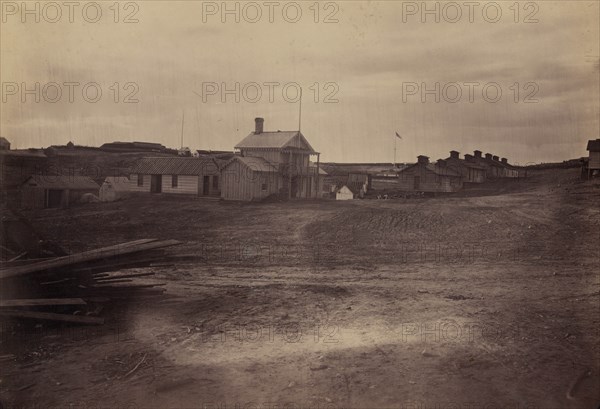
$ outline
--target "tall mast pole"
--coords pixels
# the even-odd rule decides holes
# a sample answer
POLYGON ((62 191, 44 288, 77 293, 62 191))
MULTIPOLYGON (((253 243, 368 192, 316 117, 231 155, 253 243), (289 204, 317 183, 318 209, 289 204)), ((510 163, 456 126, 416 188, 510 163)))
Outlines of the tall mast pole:
POLYGON ((396 167, 396 161, 397 141, 397 137, 398 136, 394 135, 394 170, 396 167))
POLYGON ((300 88, 300 92, 299 109, 299 133, 301 129, 301 122, 302 104, 302 88, 300 88))
POLYGON ((184 126, 184 117, 185 119, 184 111, 182 111, 182 117, 181 134, 181 149, 183 149, 183 144, 184 126))

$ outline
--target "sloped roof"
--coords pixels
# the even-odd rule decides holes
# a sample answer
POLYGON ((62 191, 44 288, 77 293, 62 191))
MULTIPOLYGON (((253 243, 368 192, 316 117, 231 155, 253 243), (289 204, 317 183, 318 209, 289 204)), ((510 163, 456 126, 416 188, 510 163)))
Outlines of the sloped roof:
POLYGON ((461 175, 457 172, 448 167, 449 166, 443 167, 436 166, 432 163, 424 164, 417 163, 403 169, 398 172, 398 174, 402 173, 417 166, 421 166, 425 167, 429 171, 435 173, 436 175, 454 177, 461 177, 461 175))
POLYGON ((90 190, 99 189, 99 185, 90 178, 86 176, 56 175, 33 175, 24 182, 23 185, 38 187, 46 189, 59 189, 82 190, 90 190))
POLYGON ((446 167, 435 166, 435 165, 430 163, 426 165, 426 168, 431 171, 438 175, 442 176, 461 177, 461 174, 446 166, 446 167))
POLYGON ((448 161, 450 166, 454 163, 458 163, 462 166, 463 166, 476 169, 485 170, 485 166, 480 165, 474 162, 470 162, 464 159, 448 157, 444 160, 448 161))
MULTIPOLYGON (((322 165, 321 164, 319 167, 319 175, 325 176, 329 174, 323 169, 322 165)), ((312 171, 314 169, 316 172, 317 164, 313 162, 311 162, 309 163, 309 167, 312 171)))
POLYGON ((4 137, 0 137, 0 143, 6 144, 10 144, 10 142, 4 137))
POLYGON ((217 163, 211 158, 177 157, 148 157, 137 160, 131 168, 131 173, 146 174, 174 175, 201 175, 218 173, 219 167, 217 163))
POLYGON ((358 194, 359 190, 354 191, 353 188, 346 184, 343 184, 341 185, 335 189, 335 193, 337 193, 341 191, 341 190, 345 188, 349 190, 350 192, 354 194, 358 194))
POLYGON ((482 159, 484 162, 489 164, 493 166, 500 167, 504 167, 504 166, 501 162, 486 158, 482 158, 482 159))
POLYGON ((259 134, 252 132, 236 145, 235 148, 240 149, 272 149, 295 148, 312 151, 316 153, 312 147, 301 133, 300 131, 278 131, 274 132, 263 132, 259 134))
POLYGON ((352 192, 354 194, 360 194, 361 190, 363 189, 364 185, 363 183, 354 181, 355 182, 349 182, 345 184, 352 192))
POLYGON ((587 151, 594 152, 599 152, 600 150, 600 139, 595 139, 597 140, 589 140, 587 146, 587 151))
POLYGON ((235 161, 238 161, 253 171, 260 172, 277 172, 277 168, 272 164, 263 158, 259 157, 249 157, 235 156, 222 167, 223 170, 225 168, 235 161))

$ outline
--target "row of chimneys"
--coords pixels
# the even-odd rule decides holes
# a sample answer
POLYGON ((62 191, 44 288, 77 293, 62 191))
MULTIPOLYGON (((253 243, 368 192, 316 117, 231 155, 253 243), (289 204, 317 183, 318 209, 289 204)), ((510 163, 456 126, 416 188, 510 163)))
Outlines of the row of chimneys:
MULTIPOLYGON (((505 164, 507 164, 507 158, 499 158, 498 156, 490 154, 491 153, 485 153, 485 158, 489 160, 499 161, 505 164)), ((469 154, 465 154, 465 160, 471 161, 474 158, 482 158, 482 152, 478 150, 474 150, 474 156, 469 154)), ((459 152, 452 150, 454 151, 450 151, 450 156, 455 159, 459 159, 459 152)))
MULTIPOLYGON (((258 117, 255 120, 255 134, 259 134, 263 133, 264 129, 264 118, 258 117)), ((478 150, 474 150, 474 155, 465 154, 465 160, 471 161, 475 158, 482 158, 482 152, 478 150)), ((418 163, 423 164, 429 164, 429 157, 422 155, 418 155, 418 163)), ((499 157, 486 152, 485 158, 489 160, 499 161, 499 157)), ((459 152, 452 150, 450 153, 451 158, 455 159, 459 159, 459 152)), ((507 164, 507 158, 501 158, 500 161, 505 164, 507 164)))
MULTIPOLYGON (((466 154, 464 155, 466 161, 473 161, 477 158, 482 159, 482 152, 478 150, 474 150, 474 155, 466 154)), ((500 158, 496 156, 489 153, 485 153, 485 158, 489 160, 499 161, 504 164, 507 164, 507 158, 500 158)), ((429 157, 420 154, 417 158, 419 164, 429 164, 429 157)), ((449 152, 452 159, 459 159, 459 152, 454 150, 449 152)), ((445 162, 441 161, 441 165, 445 165, 445 162)))

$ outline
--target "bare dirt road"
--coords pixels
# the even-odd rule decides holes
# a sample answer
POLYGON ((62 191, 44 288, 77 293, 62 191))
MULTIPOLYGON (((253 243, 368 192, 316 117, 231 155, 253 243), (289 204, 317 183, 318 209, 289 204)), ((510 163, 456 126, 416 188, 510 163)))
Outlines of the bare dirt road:
POLYGON ((96 328, 4 326, 1 353, 15 353, 17 359, 1 363, 0 399, 5 407, 128 408, 596 408, 600 402, 600 183, 577 181, 577 169, 534 171, 528 180, 506 183, 501 194, 392 201, 310 202, 247 204, 205 202, 195 198, 151 197, 29 214, 33 223, 47 236, 73 252, 145 237, 185 240, 186 244, 172 250, 182 257, 175 265, 151 267, 159 280, 168 282, 166 296, 107 311, 109 324, 96 328))

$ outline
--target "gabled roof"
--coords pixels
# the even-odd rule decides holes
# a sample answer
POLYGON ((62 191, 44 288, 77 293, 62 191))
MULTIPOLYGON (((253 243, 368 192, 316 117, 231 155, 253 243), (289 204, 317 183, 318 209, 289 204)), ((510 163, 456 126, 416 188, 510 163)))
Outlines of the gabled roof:
POLYGON ((0 137, 0 143, 5 144, 10 144, 10 142, 4 137, 0 137))
POLYGON ((360 182, 353 181, 345 184, 352 192, 354 194, 360 194, 364 187, 364 184, 360 182))
POLYGON ((341 191, 341 190, 345 188, 349 190, 350 192, 354 194, 358 194, 359 192, 359 190, 353 191, 357 188, 354 188, 350 186, 347 184, 342 184, 342 185, 338 187, 335 189, 335 193, 337 193, 341 191))
POLYGON ((257 134, 253 132, 251 133, 235 146, 236 149, 276 149, 293 148, 310 151, 312 153, 316 153, 312 147, 301 133, 300 131, 277 131, 275 132, 264 132, 257 134))
POLYGON ((232 163, 236 161, 240 162, 251 170, 257 172, 270 172, 272 173, 277 172, 277 168, 272 164, 263 158, 259 157, 248 157, 236 156, 226 163, 221 169, 224 169, 232 163))
POLYGON ((600 150, 600 139, 595 139, 597 140, 589 140, 587 146, 587 151, 594 152, 599 152, 600 150))
POLYGON ((131 173, 144 174, 177 175, 201 175, 218 173, 219 167, 217 163, 214 159, 210 158, 178 157, 147 157, 139 159, 135 162, 130 171, 131 173))
POLYGON ((86 176, 56 175, 33 175, 24 182, 23 185, 38 187, 46 189, 59 189, 82 190, 92 190, 99 189, 99 185, 90 178, 86 176))

